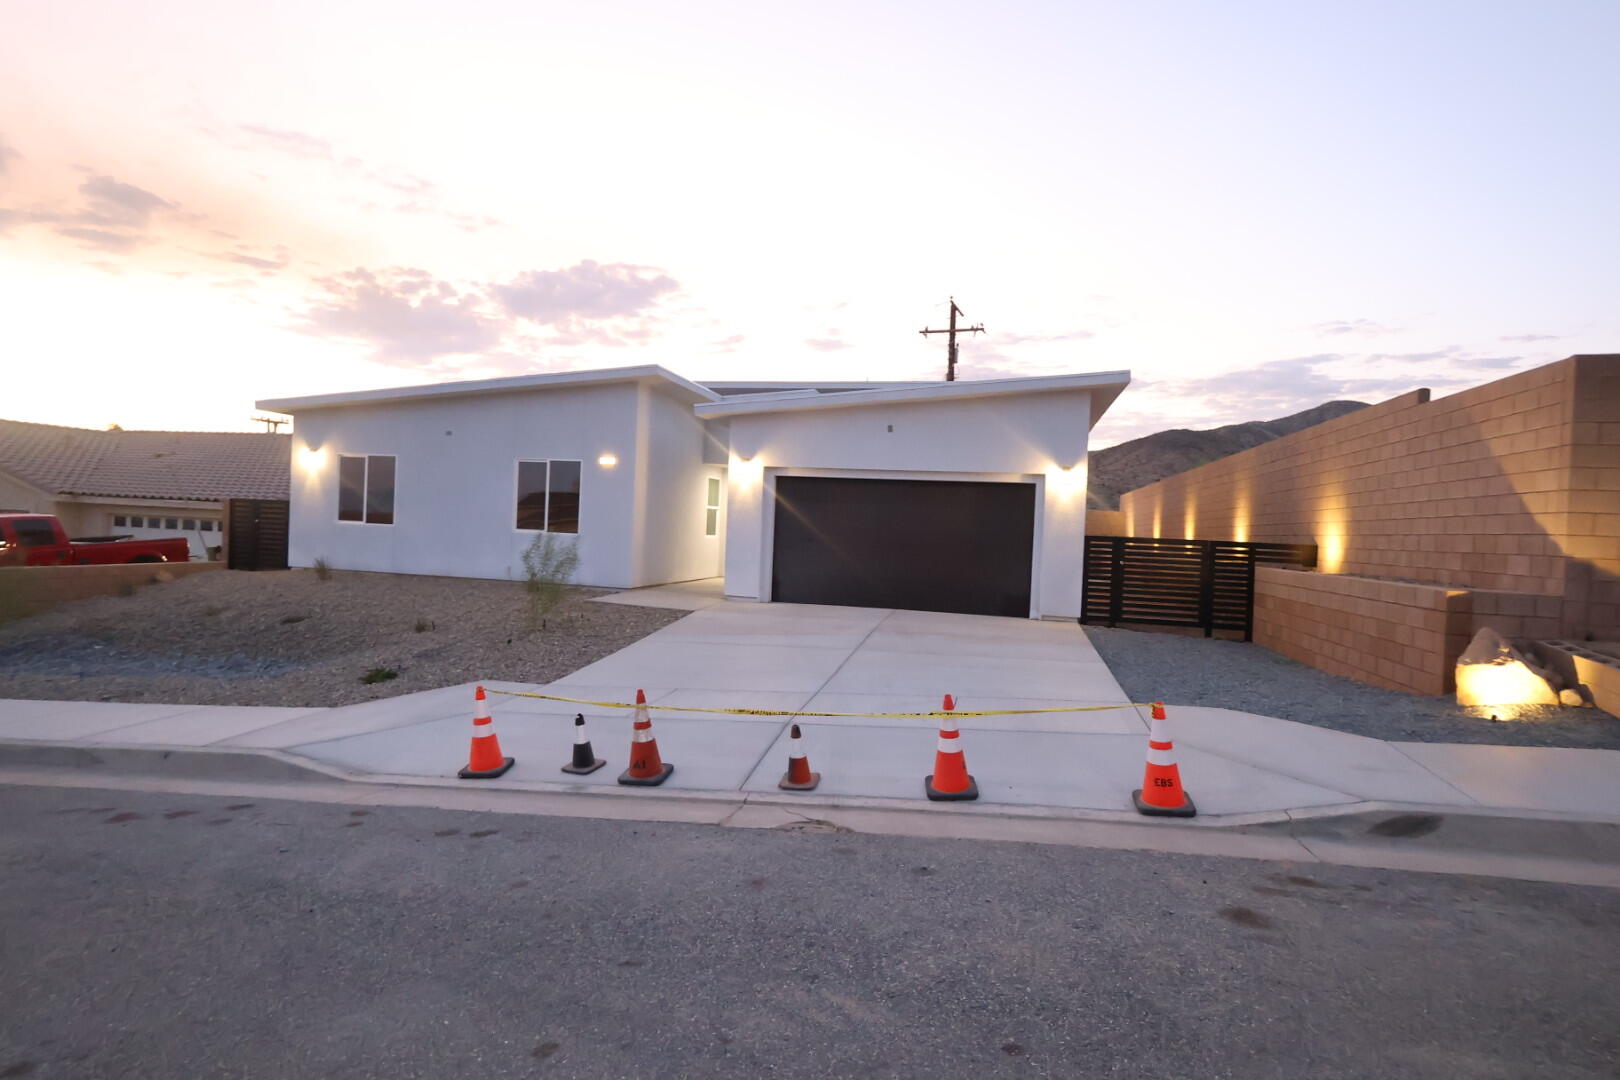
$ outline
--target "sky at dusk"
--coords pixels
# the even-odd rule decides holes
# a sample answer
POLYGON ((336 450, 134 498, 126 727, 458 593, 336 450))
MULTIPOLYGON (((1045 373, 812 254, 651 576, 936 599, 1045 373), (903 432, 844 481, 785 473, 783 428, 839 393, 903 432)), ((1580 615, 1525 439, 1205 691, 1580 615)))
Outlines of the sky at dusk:
POLYGON ((1377 401, 1420 385, 1444 393, 1579 352, 1620 352, 1620 2, 1442 2, 816 3, 281 0, 277 3, 12 1, 0 3, 0 418, 99 427, 253 430, 254 399, 545 371, 657 363, 695 379, 901 379, 942 377, 944 343, 915 331, 944 325, 949 294, 990 332, 964 344, 962 378, 1130 369, 1135 380, 1096 433, 1094 447, 1163 428, 1273 418, 1341 396, 1377 401))

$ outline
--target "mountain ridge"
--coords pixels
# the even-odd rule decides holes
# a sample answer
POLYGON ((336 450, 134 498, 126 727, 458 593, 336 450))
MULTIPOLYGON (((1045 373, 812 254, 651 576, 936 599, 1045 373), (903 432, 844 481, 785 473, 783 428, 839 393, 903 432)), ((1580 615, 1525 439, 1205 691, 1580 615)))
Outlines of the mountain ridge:
POLYGON ((1210 429, 1169 429, 1095 451, 1089 455, 1088 506, 1098 509, 1117 509, 1123 493, 1367 407, 1369 403, 1337 399, 1275 420, 1242 422, 1210 429))

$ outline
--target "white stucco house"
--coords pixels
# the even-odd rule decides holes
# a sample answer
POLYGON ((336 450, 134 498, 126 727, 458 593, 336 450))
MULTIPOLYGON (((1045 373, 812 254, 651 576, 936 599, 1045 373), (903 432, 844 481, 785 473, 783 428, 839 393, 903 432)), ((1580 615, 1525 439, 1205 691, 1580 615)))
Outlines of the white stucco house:
POLYGON ((723 576, 725 594, 738 599, 892 607, 1071 619, 1079 614, 1089 430, 1130 381, 1126 371, 933 383, 694 382, 652 365, 266 400, 257 407, 293 415, 289 562, 304 567, 323 557, 333 568, 488 578, 521 578, 521 553, 540 533, 559 533, 579 546, 578 584, 624 588, 723 576))

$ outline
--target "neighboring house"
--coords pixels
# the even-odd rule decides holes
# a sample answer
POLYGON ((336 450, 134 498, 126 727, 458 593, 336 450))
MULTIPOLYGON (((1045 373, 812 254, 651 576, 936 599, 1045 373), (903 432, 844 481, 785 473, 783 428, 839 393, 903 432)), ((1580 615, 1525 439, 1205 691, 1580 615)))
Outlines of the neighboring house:
POLYGON ((304 567, 323 557, 334 568, 489 578, 520 578, 524 548, 544 532, 577 538, 580 584, 626 588, 724 575, 726 595, 736 598, 1073 618, 1079 614, 1089 429, 1130 381, 1124 372, 940 383, 695 383, 654 365, 259 401, 259 408, 295 415, 289 562, 304 567))
POLYGON ((288 434, 99 430, 0 420, 0 509, 57 515, 72 536, 126 535, 140 538, 185 535, 194 558, 208 558, 208 550, 222 545, 224 501, 231 498, 286 499, 288 494, 288 434))

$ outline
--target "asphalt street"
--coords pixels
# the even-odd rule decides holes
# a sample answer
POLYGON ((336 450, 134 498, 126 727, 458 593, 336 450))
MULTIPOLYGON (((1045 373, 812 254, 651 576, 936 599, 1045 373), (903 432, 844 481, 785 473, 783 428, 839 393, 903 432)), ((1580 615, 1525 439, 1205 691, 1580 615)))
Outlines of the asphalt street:
POLYGON ((1471 877, 1005 843, 913 839, 800 829, 775 831, 43 787, 0 787, 0 1078, 195 1077, 1279 1077, 1613 1077, 1620 1066, 1620 891, 1471 877))

